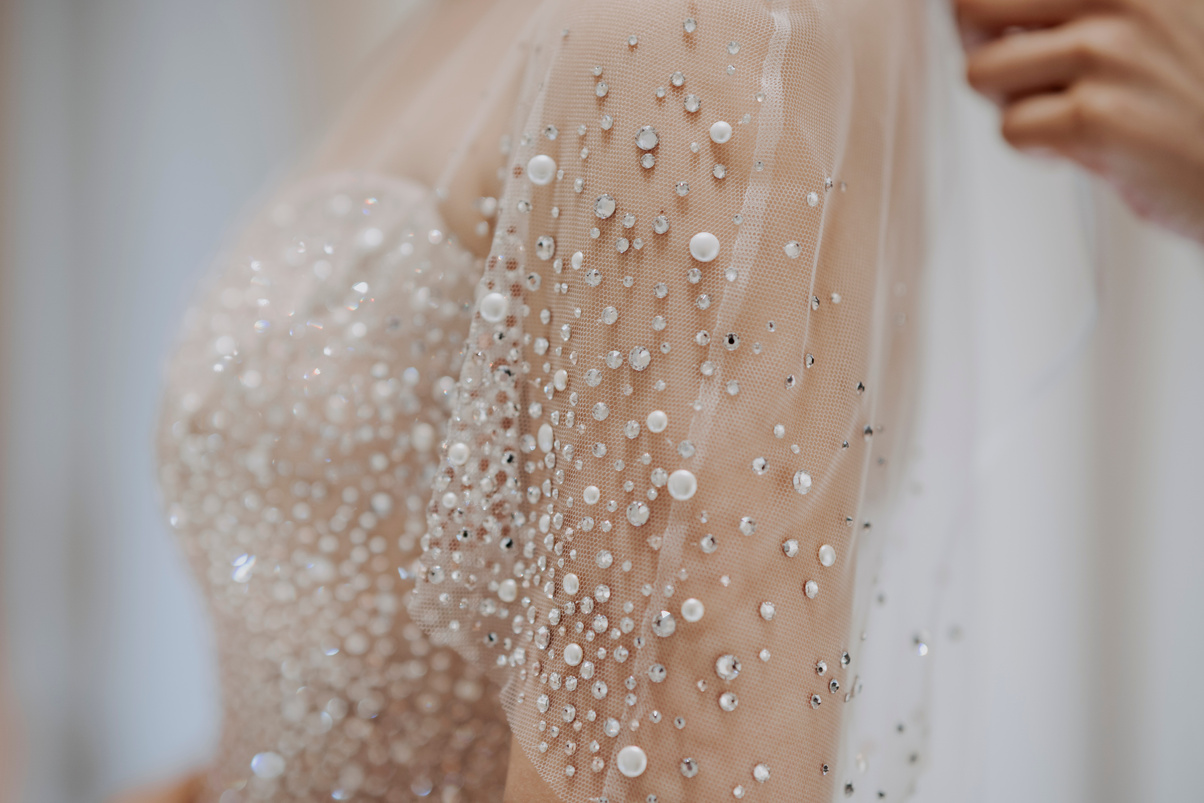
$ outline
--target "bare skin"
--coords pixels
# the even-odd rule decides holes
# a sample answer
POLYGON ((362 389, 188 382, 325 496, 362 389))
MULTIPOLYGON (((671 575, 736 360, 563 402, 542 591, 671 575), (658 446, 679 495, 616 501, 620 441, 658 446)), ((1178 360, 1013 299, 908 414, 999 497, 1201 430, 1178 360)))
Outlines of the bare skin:
POLYGON ((1204 243, 1204 5, 1196 0, 954 0, 968 52, 967 68, 969 84, 1001 106, 1003 137, 1020 150, 1050 153, 1073 160, 1112 183, 1136 214, 1204 243))
POLYGON ((114 799, 109 803, 192 803, 198 798, 201 787, 201 780, 199 776, 192 776, 167 784, 147 787, 131 792, 126 793, 114 799))
POLYGON ((550 790, 518 743, 512 738, 506 788, 503 803, 559 803, 559 798, 550 790))

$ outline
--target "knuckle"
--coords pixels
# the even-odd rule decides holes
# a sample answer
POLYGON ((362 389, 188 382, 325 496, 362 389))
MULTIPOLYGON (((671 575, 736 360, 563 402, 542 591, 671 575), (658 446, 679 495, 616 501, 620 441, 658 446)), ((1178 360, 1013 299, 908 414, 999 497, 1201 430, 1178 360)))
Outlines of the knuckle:
POLYGON ((1111 125, 1124 111, 1114 93, 1097 86, 1080 86, 1073 90, 1068 97, 1066 121, 1066 129, 1068 134, 1076 138, 1095 138, 1105 133, 1111 125))
POLYGON ((1074 57, 1084 69, 1099 69, 1122 60, 1131 52, 1135 45, 1133 33, 1128 24, 1120 20, 1102 19, 1083 27, 1072 49, 1074 57))

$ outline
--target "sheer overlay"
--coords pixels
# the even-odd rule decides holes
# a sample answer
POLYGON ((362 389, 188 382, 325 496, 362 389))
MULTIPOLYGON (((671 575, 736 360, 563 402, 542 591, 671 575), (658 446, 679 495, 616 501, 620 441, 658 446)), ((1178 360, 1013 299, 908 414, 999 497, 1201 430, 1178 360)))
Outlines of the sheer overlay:
MULTIPOLYGON (((861 687, 876 680, 862 657, 884 542, 880 525, 904 457, 916 363, 918 284, 925 251, 921 122, 925 12, 919 0, 594 2, 547 0, 526 17, 503 57, 473 62, 481 86, 517 88, 514 103, 482 103, 442 138, 460 142, 431 188, 370 173, 332 176, 284 193, 247 231, 186 323, 184 343, 171 371, 160 436, 163 484, 175 525, 211 598, 221 655, 227 726, 209 784, 213 799, 500 799, 509 736, 565 801, 806 800, 900 798, 913 782, 923 725, 892 710, 856 717, 861 687), (496 148, 492 130, 504 130, 497 187, 476 205, 493 247, 477 261, 450 232, 439 210, 464 201, 464 151, 496 148)), ((398 116, 412 128, 430 102, 470 103, 436 88, 413 94, 398 116)))
MULTIPOLYGON (((910 403, 913 285, 922 257, 922 162, 917 132, 923 9, 906 3, 669 3, 650 14, 645 3, 545 5, 520 111, 515 150, 430 510, 431 523, 414 610, 424 627, 475 662, 494 664, 514 735, 547 782, 566 800, 819 799, 858 791, 837 750, 845 706, 857 693, 860 625, 876 559, 868 512, 883 499, 910 403)), ((881 744, 880 760, 911 762, 912 746, 881 744)))

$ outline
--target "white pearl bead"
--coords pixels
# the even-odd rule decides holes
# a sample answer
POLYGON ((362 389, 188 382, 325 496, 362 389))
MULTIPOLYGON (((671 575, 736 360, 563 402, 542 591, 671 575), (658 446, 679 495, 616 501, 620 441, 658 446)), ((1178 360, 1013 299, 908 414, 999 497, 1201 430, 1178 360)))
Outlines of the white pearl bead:
POLYGON ((710 127, 710 136, 713 141, 718 144, 723 144, 730 140, 733 131, 731 125, 725 121, 717 121, 710 127))
POLYGON ((530 181, 537 186, 543 186, 548 184, 555 178, 557 167, 555 160, 549 156, 541 154, 534 156, 527 164, 527 174, 530 181))
POLYGON ((494 323, 502 321, 506 314, 508 306, 507 298, 500 293, 492 292, 487 294, 481 299, 480 306, 480 312, 483 319, 489 322, 494 323))
POLYGON ((565 647, 563 653, 563 657, 566 664, 570 666, 577 666, 583 661, 583 650, 581 646, 573 642, 565 647))
POLYGON ((470 449, 468 445, 462 442, 458 442, 450 446, 448 453, 448 459, 451 464, 459 466, 465 464, 468 460, 470 456, 470 449))
POLYGON ((703 617, 705 610, 703 603, 699 600, 695 598, 689 598, 682 603, 681 610, 682 618, 687 622, 697 622, 703 617))
POLYGON ((583 491, 583 498, 586 503, 590 505, 596 504, 600 498, 600 490, 595 486, 591 485, 586 487, 583 491))
POLYGON ((514 601, 517 597, 517 582, 511 578, 507 578, 499 583, 498 592, 498 597, 503 601, 508 603, 514 601))
POLYGON ((625 777, 634 778, 643 774, 647 767, 647 756, 641 747, 629 745, 620 750, 616 757, 616 766, 625 777))
POLYGON ((684 469, 678 469, 670 474, 667 485, 670 494, 673 499, 681 501, 688 500, 695 495, 697 488, 697 481, 692 472, 684 469))
POLYGON ((824 543, 819 549, 818 555, 821 565, 828 567, 832 566, 835 563, 836 555, 834 548, 830 545, 824 543))
POLYGON ((258 777, 264 779, 276 779, 284 773, 286 766, 285 758, 274 752, 265 752, 257 754, 252 758, 251 765, 252 772, 258 777))
POLYGON ((565 593, 571 596, 578 593, 580 586, 578 575, 571 573, 567 573, 562 579, 562 587, 565 593))
POLYGON ((540 449, 546 453, 552 451, 554 444, 554 437, 552 428, 550 424, 545 423, 540 426, 537 435, 537 442, 540 449))
POLYGON ((456 507, 458 500, 457 495, 453 492, 449 491, 443 495, 441 502, 443 507, 449 509, 456 507))
POLYGON ((553 384, 557 391, 564 391, 567 387, 568 374, 566 370, 561 369, 556 371, 553 377, 553 384))
POLYGON ((805 583, 804 589, 805 595, 809 598, 815 598, 819 591, 819 586, 815 581, 810 580, 805 583))
POLYGON ((422 422, 415 425, 411 433, 411 444, 416 450, 424 452, 430 450, 435 442, 435 429, 432 425, 422 422))
POLYGON ((661 433, 667 428, 668 420, 667 414, 663 411, 659 410, 653 410, 647 417, 646 422, 649 430, 654 433, 661 433))
POLYGON ((692 257, 699 262, 710 262, 718 257, 720 248, 719 240, 715 235, 709 232, 699 232, 692 237, 689 244, 689 249, 692 257))

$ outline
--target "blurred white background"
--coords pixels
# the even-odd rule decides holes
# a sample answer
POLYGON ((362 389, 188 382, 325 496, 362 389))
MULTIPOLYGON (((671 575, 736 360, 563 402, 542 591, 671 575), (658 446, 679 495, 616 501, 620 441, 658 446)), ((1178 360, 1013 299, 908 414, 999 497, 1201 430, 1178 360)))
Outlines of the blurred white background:
MULTIPOLYGON (((201 762, 216 736, 214 675, 202 605, 162 523, 149 444, 160 371, 190 289, 227 228, 316 135, 356 81, 370 52, 403 17, 410 0, 8 0, 0 17, 3 64, 4 229, 0 234, 0 404, 3 660, 23 712, 23 803, 93 802, 135 781, 167 777, 201 762)), ((1198 758, 1204 749, 1204 525, 1204 259, 1197 248, 1142 227, 1096 187, 1102 288, 1100 316, 1088 339, 1031 408, 987 469, 979 506, 981 612, 977 644, 982 661, 980 801, 1181 801, 1202 799, 1198 758)), ((1070 171, 1009 156, 994 138, 989 110, 973 106, 981 209, 975 233, 1002 275, 1049 249, 1044 239, 1056 226, 1078 224, 1047 188, 1082 184, 1070 171)), ((997 303, 999 315, 1020 329, 1046 293, 1039 276, 1027 298, 997 303)), ((926 799, 939 800, 939 783, 929 783, 926 799)))
POLYGON ((12 0, 2 30, 7 90, 2 119, 8 160, 0 340, 3 344, 3 596, 8 664, 24 713, 25 789, 16 799, 30 803, 95 801, 133 781, 165 777, 201 761, 216 735, 214 672, 203 611, 190 578, 165 529, 155 486, 150 439, 161 369, 190 290, 226 231, 272 178, 288 168, 342 102, 371 53, 412 3, 403 0, 12 0))

